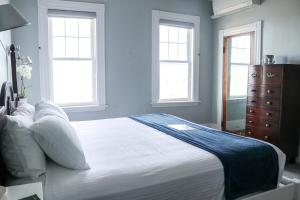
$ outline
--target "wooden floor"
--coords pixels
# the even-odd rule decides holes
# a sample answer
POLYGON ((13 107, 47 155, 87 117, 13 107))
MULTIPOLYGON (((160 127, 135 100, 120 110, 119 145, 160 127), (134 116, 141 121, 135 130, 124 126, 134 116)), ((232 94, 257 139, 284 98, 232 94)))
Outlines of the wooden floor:
POLYGON ((287 164, 286 168, 285 166, 284 176, 288 177, 289 178, 295 178, 300 179, 300 164, 287 164))

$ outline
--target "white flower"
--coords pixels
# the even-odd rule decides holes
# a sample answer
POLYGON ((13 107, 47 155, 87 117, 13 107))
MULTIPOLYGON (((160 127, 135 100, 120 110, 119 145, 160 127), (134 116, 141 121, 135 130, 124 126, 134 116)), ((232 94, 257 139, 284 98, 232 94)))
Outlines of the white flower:
POLYGON ((31 67, 28 65, 19 65, 16 70, 20 75, 22 77, 27 79, 31 79, 31 75, 32 67, 31 67))

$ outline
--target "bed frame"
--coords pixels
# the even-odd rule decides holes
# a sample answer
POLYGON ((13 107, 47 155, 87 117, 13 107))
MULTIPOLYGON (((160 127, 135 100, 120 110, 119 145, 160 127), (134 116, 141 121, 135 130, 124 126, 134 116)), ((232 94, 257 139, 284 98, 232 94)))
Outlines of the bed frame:
MULTIPOLYGON (((261 193, 253 194, 246 197, 240 198, 238 199, 241 200, 300 200, 300 180, 296 179, 289 179, 285 177, 283 177, 279 187, 273 190, 268 191, 261 193)), ((13 104, 14 98, 14 94, 12 86, 13 85, 9 82, 4 82, 2 85, 1 89, 0 98, 0 109, 3 108, 8 109, 7 115, 11 115, 11 108, 13 107, 14 103, 13 104)), ((5 185, 5 181, 8 175, 8 173, 3 162, 2 157, 0 152, 0 185, 5 185)), ((0 117, 4 117, 2 116, 0 115, 0 117)))

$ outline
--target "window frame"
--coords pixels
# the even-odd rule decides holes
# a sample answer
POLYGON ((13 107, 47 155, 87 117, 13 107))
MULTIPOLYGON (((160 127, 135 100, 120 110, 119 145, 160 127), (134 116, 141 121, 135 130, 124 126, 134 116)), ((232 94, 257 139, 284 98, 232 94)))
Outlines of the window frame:
POLYGON ((153 10, 152 13, 152 107, 161 107, 184 106, 189 106, 198 105, 199 101, 199 81, 200 45, 200 17, 198 16, 187 15, 175 13, 161 11, 157 10, 153 10), (159 99, 160 91, 160 62, 161 64, 160 55, 160 20, 167 20, 180 22, 194 24, 193 44, 193 48, 191 54, 192 58, 191 63, 192 67, 190 67, 191 72, 190 74, 191 76, 189 81, 191 86, 189 90, 189 99, 171 99, 167 100, 163 99, 159 99))
POLYGON ((38 13, 39 35, 39 51, 40 73, 40 80, 41 98, 48 100, 53 100, 53 95, 52 68, 49 64, 51 60, 49 58, 49 44, 48 42, 50 38, 48 23, 48 10, 54 9, 61 10, 83 12, 91 12, 96 13, 96 22, 95 39, 96 43, 94 48, 96 52, 95 57, 95 62, 96 90, 95 88, 96 94, 96 102, 92 104, 76 105, 66 106, 62 106, 66 112, 73 112, 96 111, 102 111, 106 109, 107 105, 105 104, 106 100, 105 94, 105 5, 96 3, 74 2, 70 1, 50 0, 38 0, 38 13), (45 63, 43 65, 40 63, 45 63))

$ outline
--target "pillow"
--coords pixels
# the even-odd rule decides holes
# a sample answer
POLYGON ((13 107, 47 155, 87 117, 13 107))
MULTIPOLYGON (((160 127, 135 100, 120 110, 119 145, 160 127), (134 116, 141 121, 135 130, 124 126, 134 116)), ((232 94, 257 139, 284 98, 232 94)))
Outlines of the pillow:
POLYGON ((46 172, 46 165, 45 156, 43 152, 33 138, 29 128, 33 124, 33 120, 29 117, 21 116, 4 116, 5 123, 2 131, 1 138, 1 153, 6 167, 11 174, 16 177, 21 178, 30 178, 34 179, 38 177, 46 172))
POLYGON ((33 133, 34 138, 48 156, 54 161, 64 167, 77 170, 81 170, 90 169, 87 163, 79 140, 75 130, 68 121, 60 117, 54 116, 46 116, 34 123, 30 128, 33 133))
POLYGON ((27 116, 31 118, 32 119, 34 118, 35 108, 30 104, 24 102, 20 102, 19 101, 18 106, 16 109, 12 114, 14 116, 20 115, 23 116, 27 116))
POLYGON ((53 103, 48 102, 44 101, 41 101, 41 102, 35 105, 35 112, 34 119, 35 121, 40 119, 46 116, 56 116, 64 119, 68 121, 69 121, 69 119, 65 112, 64 112, 62 108, 57 105, 56 105, 53 103))

